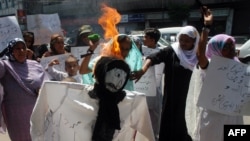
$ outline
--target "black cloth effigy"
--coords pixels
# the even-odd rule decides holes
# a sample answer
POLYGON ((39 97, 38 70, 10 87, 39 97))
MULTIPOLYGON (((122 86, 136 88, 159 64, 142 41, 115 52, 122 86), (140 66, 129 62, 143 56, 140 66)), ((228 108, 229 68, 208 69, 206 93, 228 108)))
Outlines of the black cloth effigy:
POLYGON ((93 141, 112 141, 114 133, 116 129, 119 130, 121 129, 120 124, 120 119, 119 112, 118 103, 123 100, 126 95, 125 91, 123 91, 123 89, 129 77, 130 71, 129 66, 123 61, 108 57, 102 57, 97 63, 95 68, 94 73, 96 79, 96 83, 94 84, 94 88, 92 92, 99 98, 99 109, 98 114, 93 133, 92 138, 93 141), (123 70, 127 73, 127 77, 125 82, 121 89, 120 89, 116 92, 111 92, 105 88, 105 76, 106 72, 114 68, 118 68, 123 70))
POLYGON ((186 125, 185 116, 185 108, 187 95, 189 86, 189 82, 191 77, 192 71, 187 69, 180 65, 180 61, 171 46, 163 49, 158 52, 147 57, 147 58, 151 59, 153 65, 163 62, 165 63, 164 73, 165 75, 164 84, 165 82, 164 89, 163 104, 160 128, 159 141, 187 141, 192 140, 188 134, 186 125))

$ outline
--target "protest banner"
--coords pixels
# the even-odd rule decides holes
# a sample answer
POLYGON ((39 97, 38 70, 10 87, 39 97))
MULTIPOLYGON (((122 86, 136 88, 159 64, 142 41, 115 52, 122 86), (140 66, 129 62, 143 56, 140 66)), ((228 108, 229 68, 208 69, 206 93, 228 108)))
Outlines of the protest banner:
MULTIPOLYGON (((164 63, 159 63, 161 64, 155 65, 150 67, 147 71, 141 78, 137 83, 134 83, 134 87, 135 91, 141 92, 146 94, 146 96, 156 96, 156 87, 160 87, 161 85, 163 73, 164 63)), ((145 56, 144 59, 149 55, 158 51, 159 51, 159 49, 155 49, 149 48, 145 46, 143 46, 142 49, 143 55, 145 56)))
POLYGON ((0 52, 7 47, 7 43, 11 40, 15 38, 19 38, 23 39, 22 33, 17 20, 15 16, 8 16, 6 17, 1 17, 0 20, 0 52))
POLYGON ((250 115, 250 66, 235 61, 235 60, 223 58, 222 57, 214 56, 211 60, 201 90, 197 105, 223 114, 234 115, 250 115))
POLYGON ((155 71, 155 67, 153 66, 154 67, 150 67, 147 71, 140 79, 137 83, 134 83, 134 90, 139 92, 147 94, 145 95, 148 96, 156 96, 156 82, 155 71))
MULTIPOLYGON (((39 94, 38 98, 31 117, 31 136, 33 141, 50 141, 54 140, 59 141, 91 141, 93 129, 98 112, 99 107, 98 103, 98 99, 92 98, 88 95, 93 86, 73 83, 60 82, 50 81, 44 83, 39 94)), ((126 91, 126 96, 123 101, 118 104, 119 112, 120 110, 121 127, 120 131, 115 133, 113 141, 123 141, 132 140, 134 136, 136 141, 155 141, 146 102, 145 95, 141 95, 138 93, 126 91), (140 135, 140 136, 140 140, 137 140, 139 137, 135 137, 136 136, 140 135), (137 131, 137 134, 134 132, 137 131)))
POLYGON ((61 27, 61 23, 58 15, 57 13, 55 14, 46 14, 28 15, 27 18, 27 27, 28 31, 30 31, 34 33, 35 39, 34 45, 38 45, 45 44, 50 42, 51 35, 56 33, 62 35, 63 35, 63 33, 61 27))

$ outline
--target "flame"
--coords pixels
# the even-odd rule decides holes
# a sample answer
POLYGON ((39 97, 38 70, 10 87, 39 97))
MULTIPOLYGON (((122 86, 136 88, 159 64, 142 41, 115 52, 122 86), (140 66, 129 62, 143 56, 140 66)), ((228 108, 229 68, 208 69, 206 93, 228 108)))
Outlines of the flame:
POLYGON ((116 28, 116 24, 118 24, 119 23, 121 19, 121 15, 118 13, 116 9, 106 6, 108 5, 103 4, 101 10, 103 13, 101 17, 99 18, 98 23, 101 25, 105 32, 104 37, 106 39, 112 38, 117 35, 119 34, 119 33, 116 28))
POLYGON ((117 37, 119 33, 115 25, 119 23, 121 19, 121 15, 119 14, 115 8, 108 7, 107 5, 103 4, 101 10, 103 12, 101 17, 98 20, 98 24, 100 24, 105 32, 104 37, 107 40, 111 40, 106 44, 105 44, 102 50, 101 55, 106 56, 111 56, 119 58, 123 58, 121 56, 119 45, 119 44, 117 41, 117 37))

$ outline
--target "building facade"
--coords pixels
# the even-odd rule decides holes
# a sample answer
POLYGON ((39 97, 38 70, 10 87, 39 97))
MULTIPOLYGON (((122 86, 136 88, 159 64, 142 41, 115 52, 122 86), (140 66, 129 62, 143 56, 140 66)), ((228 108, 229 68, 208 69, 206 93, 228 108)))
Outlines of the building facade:
MULTIPOLYGON (((29 0, 0 0, 0 16, 17 15, 19 9, 19 18, 20 16, 20 10, 27 14, 47 14, 58 13, 60 17, 63 29, 65 29, 70 36, 74 35, 77 28, 84 24, 91 24, 96 32, 101 33, 103 32, 100 26, 97 22, 99 17, 101 14, 101 5, 104 3, 111 7, 115 8, 121 14, 122 18, 121 22, 117 25, 119 32, 128 34, 134 30, 142 30, 148 27, 159 27, 157 28, 167 27, 189 25, 194 25, 197 29, 201 29, 199 6, 195 1, 177 0, 100 0, 35 0, 37 1, 29 0)), ((214 16, 214 22, 211 34, 225 33, 233 35, 250 35, 250 20, 245 20, 249 17, 250 10, 248 7, 250 1, 246 0, 199 0, 205 5, 212 9, 214 16)))

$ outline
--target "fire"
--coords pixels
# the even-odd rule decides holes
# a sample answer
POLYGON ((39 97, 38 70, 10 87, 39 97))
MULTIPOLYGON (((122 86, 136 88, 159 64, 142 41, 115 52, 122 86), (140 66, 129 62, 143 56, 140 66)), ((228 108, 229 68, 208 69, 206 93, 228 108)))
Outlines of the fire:
POLYGON ((114 37, 119 34, 119 33, 116 28, 116 24, 118 24, 119 23, 121 19, 121 15, 118 13, 116 9, 109 7, 103 4, 101 9, 103 13, 101 17, 99 18, 98 22, 102 27, 104 29, 105 33, 104 35, 105 39, 109 39, 114 37))
POLYGON ((121 15, 118 13, 116 9, 106 6, 108 5, 103 4, 101 10, 102 11, 102 15, 98 20, 98 22, 102 27, 105 32, 104 37, 106 40, 110 40, 109 43, 108 43, 104 46, 102 50, 101 55, 106 56, 111 56, 119 58, 123 58, 121 56, 119 45, 119 44, 117 41, 117 36, 119 33, 115 25, 119 23, 121 19, 121 15))

